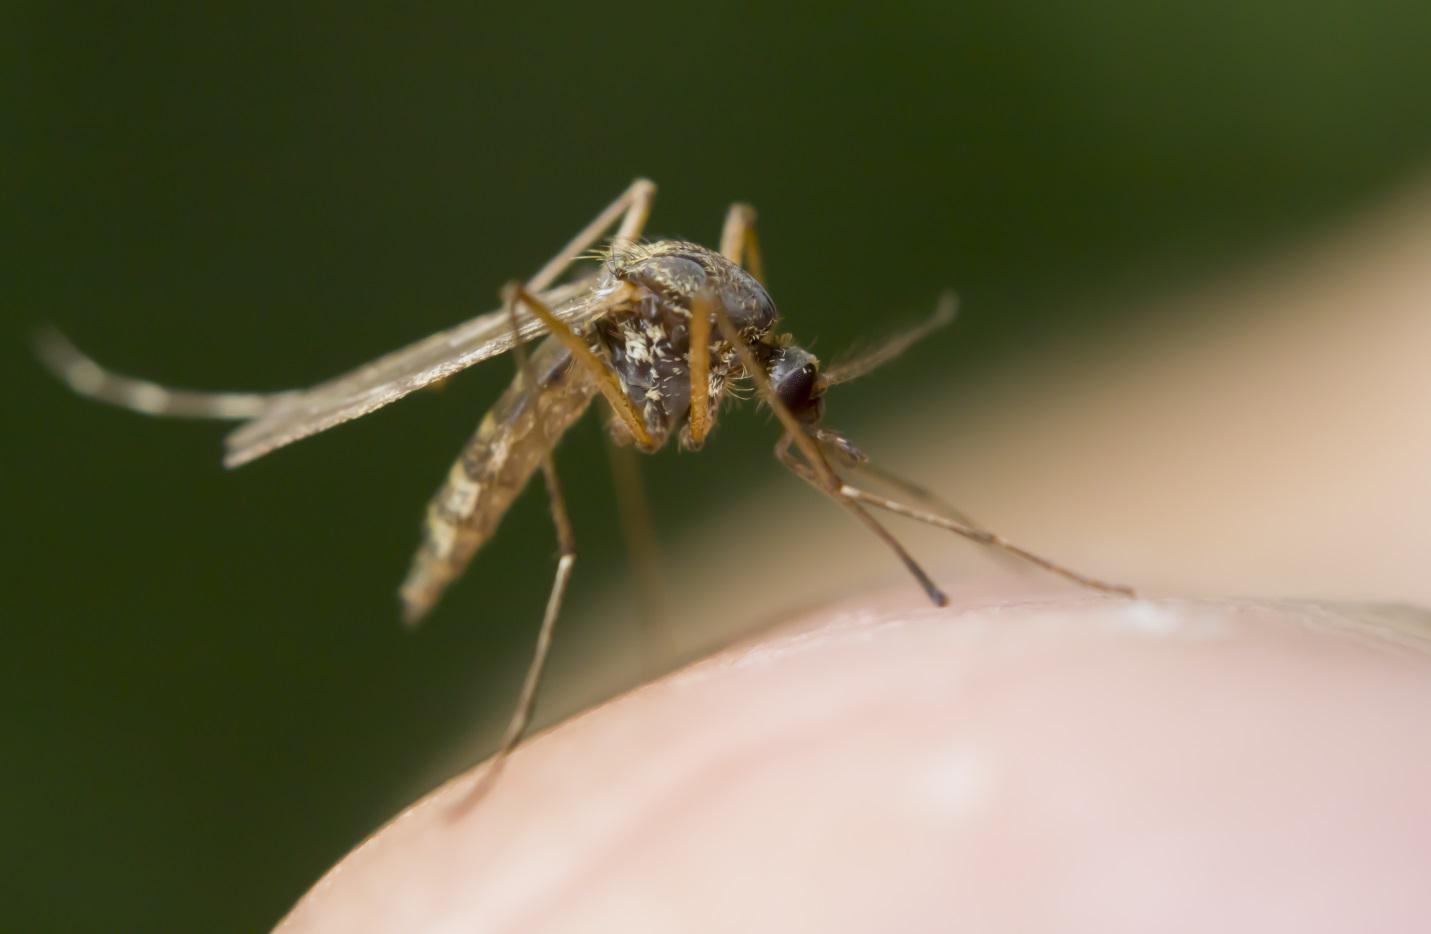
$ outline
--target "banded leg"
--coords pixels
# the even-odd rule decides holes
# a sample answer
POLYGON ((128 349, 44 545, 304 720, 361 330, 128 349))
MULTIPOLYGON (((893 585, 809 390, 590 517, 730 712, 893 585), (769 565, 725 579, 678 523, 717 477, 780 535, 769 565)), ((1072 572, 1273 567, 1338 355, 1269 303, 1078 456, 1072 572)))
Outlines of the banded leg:
POLYGON ((821 429, 816 431, 817 438, 823 442, 839 457, 850 470, 868 475, 898 490, 915 500, 926 504, 936 511, 971 528, 982 528, 981 524, 961 510, 949 503, 932 490, 873 464, 864 453, 856 449, 841 435, 821 429))
MULTIPOLYGON (((211 392, 177 389, 111 372, 87 356, 55 329, 44 329, 35 336, 35 351, 42 363, 79 395, 148 415, 244 421, 258 418, 291 392, 211 392)), ((615 242, 629 242, 640 236, 654 200, 656 185, 648 179, 637 179, 535 274, 526 285, 531 292, 545 291, 583 251, 594 245, 608 228, 619 222, 615 242)))
POLYGON ((1085 587, 1107 593, 1132 597, 1137 595, 1133 589, 1124 585, 1113 584, 1078 573, 1064 566, 1035 554, 986 529, 969 525, 935 513, 910 506, 898 501, 844 483, 841 492, 844 496, 932 526, 947 530, 980 544, 993 547, 1085 587))
POLYGON ((57 330, 46 328, 37 333, 34 340, 35 352, 45 366, 79 395, 146 415, 227 420, 246 420, 259 416, 287 393, 207 392, 170 388, 153 382, 117 374, 103 367, 81 351, 57 330))
POLYGON ((567 324, 556 317, 542 301, 519 284, 512 283, 504 290, 514 300, 522 303, 545 324, 550 335, 560 341, 573 355, 575 362, 587 369, 594 379, 598 388, 630 434, 637 446, 649 451, 655 449, 655 444, 640 414, 609 367, 599 358, 582 337, 573 332, 567 324))
MULTIPOLYGON (((926 524, 951 531, 979 544, 994 548, 1005 554, 1094 590, 1126 596, 1137 596, 1133 589, 1124 585, 1111 584, 1082 574, 1029 551, 986 529, 923 487, 865 463, 856 466, 918 499, 925 499, 944 513, 920 509, 890 498, 869 492, 841 481, 840 494, 848 499, 865 503, 926 524)), ((819 481, 809 469, 791 456, 788 436, 776 448, 777 457, 788 469, 819 489, 819 481)))
POLYGON ((920 585, 933 604, 946 607, 948 599, 923 569, 882 524, 856 501, 844 493, 845 485, 830 466, 820 447, 774 392, 767 375, 752 351, 717 302, 714 306, 715 321, 723 337, 736 351, 746 372, 752 379, 763 398, 781 422, 787 433, 777 448, 781 461, 816 488, 850 512, 888 546, 920 585), (790 444, 797 446, 806 463, 799 464, 787 457, 790 444))
POLYGON ((890 532, 855 501, 843 492, 845 484, 837 478, 838 488, 830 490, 820 478, 817 472, 795 458, 790 449, 793 438, 787 433, 777 445, 775 451, 777 459, 784 466, 815 489, 824 494, 851 512, 888 546, 925 591, 926 595, 935 606, 948 606, 948 598, 937 586, 923 569, 890 532))
POLYGON ((620 218, 620 224, 613 239, 616 244, 632 242, 639 237, 649 216, 656 192, 656 184, 648 179, 638 178, 614 201, 604 209, 555 256, 524 284, 529 292, 543 292, 585 251, 597 243, 603 233, 620 218))
MULTIPOLYGON (((507 759, 519 744, 530 724, 543 671, 549 654, 555 623, 559 614, 576 559, 574 534, 556 471, 551 446, 541 435, 545 432, 541 393, 536 390, 538 383, 525 347, 519 342, 513 347, 518 371, 534 408, 535 429, 543 451, 541 466, 558 545, 558 561, 533 654, 524 678, 516 707, 508 723, 500 745, 479 776, 467 801, 472 802, 486 794, 498 777, 507 759)), ((506 292, 506 307, 515 333, 518 327, 516 316, 517 291, 509 288, 506 292)))

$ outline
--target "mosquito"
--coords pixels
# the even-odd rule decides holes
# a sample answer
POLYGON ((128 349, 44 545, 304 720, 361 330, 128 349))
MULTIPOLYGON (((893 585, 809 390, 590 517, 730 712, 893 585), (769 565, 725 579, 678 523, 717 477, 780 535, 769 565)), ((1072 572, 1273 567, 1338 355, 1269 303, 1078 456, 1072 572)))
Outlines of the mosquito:
POLYGON ((502 740, 479 781, 488 785, 529 727, 553 632, 576 561, 575 540, 553 459, 554 446, 599 396, 606 404, 611 442, 653 454, 676 436, 683 449, 699 449, 710 435, 722 407, 748 381, 783 429, 774 454, 795 475, 853 515, 890 549, 936 606, 948 605, 948 597, 871 511, 882 510, 952 532, 1099 591, 1132 595, 1131 589, 1089 577, 1027 551, 966 518, 922 488, 874 467, 849 438, 821 424, 827 391, 894 359, 955 317, 955 299, 947 293, 930 319, 856 358, 824 370, 816 357, 778 329, 779 313, 766 289, 752 207, 736 203, 726 214, 718 252, 688 241, 642 239, 657 187, 638 178, 530 279, 503 287, 501 309, 474 318, 310 388, 268 393, 199 392, 175 389, 109 372, 52 330, 41 334, 37 348, 41 359, 78 394, 146 414, 242 421, 226 440, 225 466, 237 467, 301 439, 362 416, 508 350, 514 354, 517 376, 484 417, 427 507, 421 544, 399 592, 405 623, 418 624, 493 534, 510 505, 539 469, 543 475, 558 546, 557 562, 531 660, 502 740), (914 504, 848 483, 836 466, 850 473, 864 472, 902 491, 914 504), (584 258, 598 265, 562 283, 562 277, 584 258))

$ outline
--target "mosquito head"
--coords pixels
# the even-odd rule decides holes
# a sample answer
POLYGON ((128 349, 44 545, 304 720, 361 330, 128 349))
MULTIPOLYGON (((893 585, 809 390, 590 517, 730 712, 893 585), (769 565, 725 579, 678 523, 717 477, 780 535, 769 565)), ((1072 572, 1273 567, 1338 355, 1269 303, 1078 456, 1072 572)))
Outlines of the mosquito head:
POLYGON ((768 368, 768 377, 772 388, 780 400, 798 420, 807 425, 813 425, 819 422, 824 412, 824 401, 826 382, 821 374, 819 361, 814 355, 797 346, 791 345, 777 349, 771 358, 768 368))
POLYGON ((806 350, 789 342, 788 335, 777 340, 767 358, 767 373, 773 392, 810 435, 838 450, 844 459, 853 463, 862 463, 867 460, 863 452, 839 432, 818 426, 824 412, 824 396, 829 387, 852 380, 896 358, 916 342, 955 319, 958 301, 952 292, 945 292, 935 312, 925 323, 887 339, 883 344, 852 359, 840 362, 823 371, 817 358, 806 350))

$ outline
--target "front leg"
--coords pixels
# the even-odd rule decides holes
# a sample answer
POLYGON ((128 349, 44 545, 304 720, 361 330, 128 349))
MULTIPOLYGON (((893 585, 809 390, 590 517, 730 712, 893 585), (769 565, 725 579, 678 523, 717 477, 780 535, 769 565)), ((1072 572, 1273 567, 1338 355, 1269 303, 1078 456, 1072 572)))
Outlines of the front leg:
POLYGON ((785 430, 785 436, 777 450, 781 462, 858 519, 891 550, 920 585, 931 602, 937 606, 947 606, 948 598, 910 554, 877 519, 848 493, 844 482, 835 472, 818 444, 775 392, 765 371, 729 317, 718 303, 712 303, 715 322, 722 336, 735 350, 761 397, 775 414, 785 430), (788 451, 792 443, 806 462, 800 465, 788 451))
POLYGON ((593 352, 586 340, 577 334, 537 297, 518 283, 510 283, 503 291, 505 299, 525 305, 531 313, 545 324, 550 334, 570 350, 576 364, 586 369, 637 446, 649 452, 656 449, 657 443, 648 430, 644 421, 610 367, 593 352))
POLYGON ((690 381, 690 403, 687 420, 687 430, 682 442, 687 449, 700 450, 712 426, 710 403, 709 371, 711 324, 714 302, 708 291, 702 291, 693 298, 690 312, 688 366, 690 381))
MULTIPOLYGON (((689 359, 690 389, 690 405, 687 431, 684 442, 689 449, 698 451, 711 429, 713 420, 710 409, 709 363, 711 324, 713 301, 709 295, 704 293, 695 297, 691 310, 689 359)), ((763 284, 764 280, 763 264, 755 231, 756 211, 751 205, 736 202, 728 211, 722 228, 721 253, 725 258, 744 268, 763 284)))

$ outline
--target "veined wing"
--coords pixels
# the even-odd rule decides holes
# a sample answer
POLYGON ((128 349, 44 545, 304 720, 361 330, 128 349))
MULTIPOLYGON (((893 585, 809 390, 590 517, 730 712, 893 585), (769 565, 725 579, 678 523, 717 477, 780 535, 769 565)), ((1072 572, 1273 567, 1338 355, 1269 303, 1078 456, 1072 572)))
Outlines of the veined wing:
MULTIPOLYGON (((306 389, 277 395, 267 409, 230 434, 226 440, 225 466, 237 467, 283 446, 367 414, 482 361, 510 350, 519 341, 526 343, 546 333, 546 327, 525 308, 517 308, 518 334, 514 335, 505 309, 484 314, 372 361, 348 373, 306 389)), ((585 280, 547 291, 541 297, 553 305, 556 317, 577 329, 603 315, 609 306, 608 297, 585 280)))

